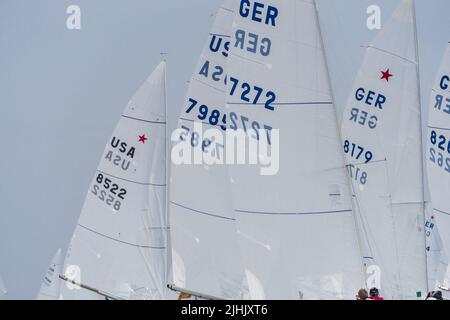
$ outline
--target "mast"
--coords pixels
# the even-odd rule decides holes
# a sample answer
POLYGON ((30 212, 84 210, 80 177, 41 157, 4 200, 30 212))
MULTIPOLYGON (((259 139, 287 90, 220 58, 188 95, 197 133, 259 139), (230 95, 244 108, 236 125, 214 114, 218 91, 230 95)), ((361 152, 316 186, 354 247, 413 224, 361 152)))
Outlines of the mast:
MULTIPOLYGON (((169 199, 170 177, 169 173, 171 157, 169 152, 170 138, 169 126, 166 124, 165 138, 166 136, 165 151, 165 179, 166 183, 165 198, 165 225, 167 232, 166 242, 167 246, 166 265, 166 271, 165 279, 166 283, 169 283, 169 276, 171 268, 171 247, 170 243, 169 208, 169 199)), ((165 65, 164 82, 164 107, 167 119, 168 106, 167 83, 167 63, 166 58, 167 52, 161 53, 163 57, 163 61, 165 65)))
MULTIPOLYGON (((420 56, 418 36, 416 2, 417 1, 412 0, 413 9, 414 30, 416 49, 417 68, 417 72, 416 72, 418 88, 417 94, 420 107, 422 104, 421 84, 420 73, 420 56)), ((420 140, 421 147, 422 153, 421 161, 422 167, 422 177, 423 209, 423 224, 425 227, 426 220, 426 216, 425 212, 426 208, 426 196, 425 191, 424 184, 426 180, 425 175, 425 166, 424 157, 425 151, 423 143, 423 132, 421 129, 420 140)), ((425 280, 427 292, 431 289, 427 286, 429 285, 428 276, 428 262, 427 264, 428 255, 425 255, 425 280)), ((422 123, 423 118, 422 115, 422 108, 420 108, 420 122, 422 123)), ((426 234, 424 231, 424 246, 426 249, 426 234)))

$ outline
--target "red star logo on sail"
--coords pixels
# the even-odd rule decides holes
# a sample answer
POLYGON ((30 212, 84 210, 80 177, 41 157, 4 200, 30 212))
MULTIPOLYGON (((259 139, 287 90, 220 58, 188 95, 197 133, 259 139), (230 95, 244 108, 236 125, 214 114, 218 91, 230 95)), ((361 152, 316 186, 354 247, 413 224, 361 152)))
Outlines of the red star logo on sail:
POLYGON ((145 135, 144 133, 143 135, 139 135, 139 142, 145 143, 148 139, 145 135))
POLYGON ((390 73, 390 69, 389 68, 385 71, 381 71, 382 75, 381 80, 387 80, 385 81, 389 82, 389 78, 393 76, 394 75, 390 73))

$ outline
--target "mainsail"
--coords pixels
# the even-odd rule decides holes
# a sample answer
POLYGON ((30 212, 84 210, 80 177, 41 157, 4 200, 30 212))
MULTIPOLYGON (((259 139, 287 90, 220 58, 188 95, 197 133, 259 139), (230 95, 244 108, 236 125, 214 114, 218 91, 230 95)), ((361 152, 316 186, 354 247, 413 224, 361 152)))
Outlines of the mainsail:
MULTIPOLYGON (((433 210, 439 227, 440 235, 442 239, 444 252, 448 258, 450 255, 450 203, 449 199, 450 189, 450 45, 446 52, 433 89, 429 111, 427 146, 426 156, 427 158, 428 178, 433 210)), ((439 285, 449 289, 450 284, 448 280, 439 285)))
POLYGON ((343 147, 347 162, 349 176, 352 182, 362 243, 366 243, 364 256, 370 264, 378 267, 380 272, 376 272, 384 296, 393 299, 413 299, 423 296, 427 289, 427 281, 424 226, 423 165, 422 158, 420 100, 418 74, 418 62, 414 2, 410 0, 402 0, 400 5, 372 43, 366 50, 366 54, 345 109, 342 127, 343 147))
POLYGON ((53 258, 44 277, 44 279, 39 291, 38 296, 37 294, 36 300, 59 300, 60 294, 60 285, 61 285, 59 276, 61 272, 62 266, 62 262, 61 249, 59 249, 53 258))
MULTIPOLYGON (((247 287, 244 269, 237 244, 235 220, 231 199, 231 192, 226 167, 218 164, 208 165, 201 162, 197 164, 174 164, 174 157, 178 156, 174 145, 171 165, 169 213, 171 230, 172 264, 172 287, 183 292, 193 292, 207 297, 237 299, 247 297, 247 287)), ((178 135, 175 139, 178 145, 187 144, 192 154, 205 155, 218 162, 222 161, 224 156, 224 142, 206 137, 206 130, 215 129, 221 136, 226 129, 225 89, 226 67, 235 0, 226 0, 215 15, 215 21, 190 82, 185 103, 179 119, 178 135)))
POLYGON ((354 299, 356 291, 364 284, 363 273, 349 186, 340 145, 339 133, 315 2, 311 0, 265 0, 255 1, 241 0, 233 26, 230 54, 228 61, 228 130, 248 132, 248 145, 252 141, 265 142, 272 153, 279 147, 279 172, 263 176, 259 166, 249 164, 230 167, 234 204, 238 225, 239 235, 251 296, 261 299, 354 299), (279 143, 275 139, 274 131, 279 129, 279 143))
POLYGON ((166 296, 167 223, 165 215, 166 168, 166 104, 165 83, 166 65, 163 61, 150 76, 129 102, 109 142, 106 147, 90 188, 66 257, 63 277, 67 280, 62 282, 61 293, 64 299, 154 299, 162 299, 166 296))

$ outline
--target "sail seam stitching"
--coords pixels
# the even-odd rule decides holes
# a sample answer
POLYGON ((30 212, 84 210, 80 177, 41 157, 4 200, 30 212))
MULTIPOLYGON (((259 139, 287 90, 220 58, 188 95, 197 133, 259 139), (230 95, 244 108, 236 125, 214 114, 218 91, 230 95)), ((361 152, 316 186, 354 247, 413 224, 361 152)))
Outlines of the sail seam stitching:
MULTIPOLYGON (((270 105, 276 106, 295 105, 293 106, 300 105, 333 105, 333 102, 288 102, 284 103, 280 102, 278 103, 274 103, 270 105)), ((228 105, 265 105, 265 103, 254 103, 234 102, 227 102, 228 105)))
POLYGON ((122 117, 133 120, 149 123, 156 124, 166 125, 167 124, 166 122, 156 121, 147 120, 133 117, 125 115, 122 115, 122 117))
POLYGON ((315 212, 305 212, 293 213, 273 212, 261 212, 257 211, 239 210, 235 210, 236 212, 243 213, 253 214, 268 215, 320 215, 329 214, 344 213, 348 213, 353 211, 350 209, 348 210, 329 211, 315 212))
POLYGON ((432 209, 438 212, 443 214, 450 215, 450 213, 444 211, 434 208, 432 209))
POLYGON ((429 129, 444 130, 446 131, 450 130, 450 128, 446 128, 438 127, 428 126, 429 129))
POLYGON ((195 209, 184 206, 180 204, 176 203, 172 201, 170 201, 170 203, 177 206, 188 210, 194 212, 204 215, 205 215, 222 219, 227 220, 234 221, 237 219, 222 216, 205 212, 204 211, 200 211, 195 209))
POLYGON ((222 90, 211 85, 207 83, 196 78, 192 78, 193 80, 198 82, 217 91, 221 93, 226 93, 226 91, 224 90, 222 90))
POLYGON ((372 49, 377 50, 381 52, 383 52, 390 55, 394 56, 411 63, 417 65, 417 62, 414 61, 407 58, 401 56, 392 52, 376 47, 370 45, 366 47, 369 49, 372 49))
POLYGON ((77 225, 84 229, 98 235, 120 243, 126 244, 134 247, 150 249, 164 250, 168 248, 164 247, 148 246, 146 246, 134 244, 111 237, 101 233, 93 230, 80 224, 77 225))
POLYGON ((105 172, 100 170, 97 170, 97 172, 98 172, 111 177, 124 181, 140 185, 148 186, 165 187, 166 187, 166 184, 162 184, 146 183, 130 180, 118 177, 105 172))

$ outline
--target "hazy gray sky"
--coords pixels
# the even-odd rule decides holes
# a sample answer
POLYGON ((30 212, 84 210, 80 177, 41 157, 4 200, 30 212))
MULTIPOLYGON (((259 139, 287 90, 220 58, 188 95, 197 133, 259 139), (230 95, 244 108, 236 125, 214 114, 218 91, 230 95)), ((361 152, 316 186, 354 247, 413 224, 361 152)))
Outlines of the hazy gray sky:
MULTIPOLYGON (((160 60, 160 51, 169 52, 168 65, 169 122, 173 128, 183 102, 186 87, 212 23, 212 15, 221 0, 39 0, 0 0, 0 134, 2 141, 0 156, 0 273, 9 289, 11 298, 27 299, 34 298, 51 258, 60 246, 65 252, 80 212, 88 188, 105 145, 128 100, 160 60), (81 7, 82 30, 71 31, 66 28, 66 7, 74 3, 81 7)), ((382 21, 386 21, 399 0, 318 0, 337 105, 339 112, 347 97, 364 52, 360 46, 368 43, 377 33, 366 28, 366 8, 374 3, 382 7, 382 21)), ((445 48, 450 38, 450 0, 417 0, 423 108, 427 109, 430 89, 445 48)))

